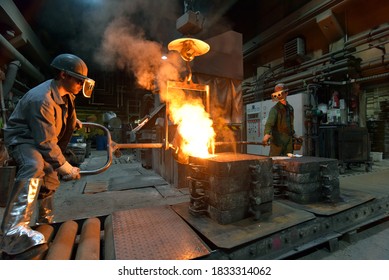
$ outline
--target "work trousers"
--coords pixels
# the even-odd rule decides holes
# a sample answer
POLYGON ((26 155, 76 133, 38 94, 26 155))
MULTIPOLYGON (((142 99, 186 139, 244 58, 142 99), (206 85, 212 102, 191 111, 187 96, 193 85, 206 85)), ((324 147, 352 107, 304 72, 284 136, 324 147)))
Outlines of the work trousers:
POLYGON ((51 165, 44 160, 40 152, 33 145, 29 144, 20 144, 20 145, 9 147, 8 151, 11 157, 15 160, 17 167, 17 172, 15 180, 28 180, 31 178, 37 178, 42 179, 42 183, 41 192, 51 192, 55 191, 59 187, 60 183, 57 172, 53 168, 51 165))
POLYGON ((289 134, 283 133, 277 133, 273 132, 272 139, 271 139, 269 156, 285 156, 289 153, 293 153, 293 138, 294 137, 289 134))

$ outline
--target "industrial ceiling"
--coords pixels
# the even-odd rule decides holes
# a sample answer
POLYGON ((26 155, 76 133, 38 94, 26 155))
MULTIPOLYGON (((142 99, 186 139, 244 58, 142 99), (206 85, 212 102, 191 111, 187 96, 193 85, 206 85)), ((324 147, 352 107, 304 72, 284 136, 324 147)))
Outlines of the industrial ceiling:
POLYGON ((187 1, 177 0, 155 1, 133 1, 75 0, 64 1, 58 0, 35 0, 31 1, 15 0, 2 0, 0 8, 0 34, 3 45, 10 43, 9 48, 3 50, 0 59, 1 66, 16 57, 23 62, 23 68, 36 80, 41 80, 46 73, 46 69, 51 58, 62 52, 69 52, 77 54, 89 61, 95 60, 93 56, 101 43, 103 34, 111 21, 119 16, 125 16, 136 26, 144 32, 146 38, 166 46, 172 40, 181 36, 176 29, 176 20, 184 13, 185 3, 190 2, 194 10, 205 17, 202 33, 195 35, 204 39, 232 29, 243 34, 243 41, 247 41, 261 32, 286 15, 302 6, 307 0, 289 1, 253 1, 221 0, 213 1, 201 0, 187 1))
POLYGON ((15 59, 22 61, 22 69, 34 83, 43 80, 48 74, 50 60, 59 53, 68 52, 76 54, 88 61, 88 66, 101 67, 101 57, 96 56, 97 51, 101 46, 104 36, 108 35, 108 27, 113 20, 123 17, 147 40, 158 43, 165 48, 171 40, 183 36, 176 30, 176 21, 184 12, 185 3, 191 2, 193 9, 204 16, 203 30, 195 37, 206 39, 229 30, 233 30, 242 34, 245 69, 245 78, 254 74, 257 67, 263 64, 262 58, 268 58, 275 55, 275 49, 279 50, 290 37, 305 33, 309 35, 317 34, 317 40, 311 41, 316 45, 320 43, 328 45, 316 21, 309 19, 331 7, 335 16, 342 21, 343 29, 350 35, 370 28, 375 22, 380 23, 387 14, 385 9, 375 9, 379 0, 366 1, 328 0, 297 0, 293 1, 279 0, 270 1, 204 0, 185 1, 181 0, 152 1, 138 0, 127 1, 113 0, 34 0, 30 1, 18 0, 1 0, 0 7, 0 68, 15 59), (342 8, 348 5, 358 6, 348 15, 342 8))

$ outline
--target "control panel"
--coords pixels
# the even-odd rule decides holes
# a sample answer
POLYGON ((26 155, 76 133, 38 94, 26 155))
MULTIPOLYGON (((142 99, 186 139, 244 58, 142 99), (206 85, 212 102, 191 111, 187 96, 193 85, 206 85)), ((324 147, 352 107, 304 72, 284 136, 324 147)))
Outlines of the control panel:
POLYGON ((258 142, 262 140, 263 135, 261 135, 261 108, 260 104, 256 103, 252 103, 254 104, 250 104, 246 107, 247 113, 246 111, 247 121, 247 141, 252 142, 258 142))

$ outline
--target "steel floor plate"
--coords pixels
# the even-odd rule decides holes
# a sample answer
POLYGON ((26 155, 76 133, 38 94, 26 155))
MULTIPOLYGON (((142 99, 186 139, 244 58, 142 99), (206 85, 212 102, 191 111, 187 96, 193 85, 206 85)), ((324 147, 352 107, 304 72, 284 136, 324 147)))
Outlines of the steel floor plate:
POLYGON ((288 205, 295 208, 308 211, 313 213, 317 215, 328 216, 338 213, 351 208, 359 205, 374 199, 374 196, 369 194, 357 191, 347 190, 341 190, 340 199, 338 202, 322 202, 305 204, 301 204, 285 199, 279 200, 280 202, 288 205))
POLYGON ((95 181, 93 182, 86 182, 83 193, 86 194, 93 194, 102 192, 106 192, 108 189, 108 181, 95 181))
POLYGON ((152 187, 162 185, 167 185, 168 183, 158 175, 150 175, 136 174, 138 175, 134 175, 123 177, 119 177, 111 178, 109 183, 108 190, 111 191, 118 191, 131 189, 138 188, 152 187))
POLYGON ((112 223, 115 257, 118 260, 180 260, 195 259, 202 256, 208 255, 211 251, 207 247, 191 228, 167 205, 155 207, 143 208, 114 212, 112 215, 112 223))
POLYGON ((220 224, 204 215, 202 216, 196 217, 188 212, 189 203, 182 203, 171 206, 173 209, 193 227, 208 239, 215 245, 220 248, 230 249, 244 244, 268 235, 310 220, 315 218, 315 215, 309 212, 293 208, 283 204, 273 201, 273 210, 271 214, 264 215, 263 219, 255 222, 251 217, 234 223, 224 225, 220 224))

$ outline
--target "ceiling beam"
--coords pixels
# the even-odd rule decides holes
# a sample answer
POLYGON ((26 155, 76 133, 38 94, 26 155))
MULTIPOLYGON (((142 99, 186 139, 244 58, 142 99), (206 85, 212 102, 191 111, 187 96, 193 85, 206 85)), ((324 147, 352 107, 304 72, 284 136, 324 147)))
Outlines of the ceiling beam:
MULTIPOLYGON (((17 7, 12 0, 0 0, 0 6, 4 11, 12 22, 12 27, 16 27, 17 29, 21 31, 23 40, 25 43, 30 45, 34 52, 40 59, 43 64, 49 65, 49 56, 47 50, 45 49, 35 33, 25 19, 17 7)), ((20 43, 20 39, 18 42, 20 43)))
POLYGON ((21 65, 21 69, 25 71, 28 74, 39 82, 42 82, 44 79, 44 75, 33 65, 15 48, 1 35, 0 36, 0 45, 2 45, 7 52, 8 56, 12 59, 20 61, 21 65))

